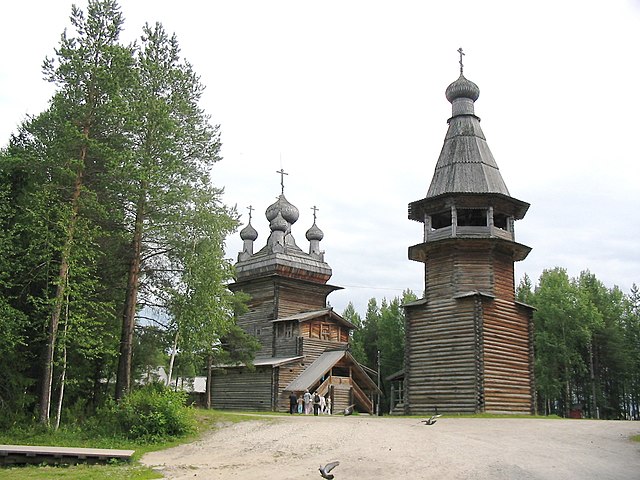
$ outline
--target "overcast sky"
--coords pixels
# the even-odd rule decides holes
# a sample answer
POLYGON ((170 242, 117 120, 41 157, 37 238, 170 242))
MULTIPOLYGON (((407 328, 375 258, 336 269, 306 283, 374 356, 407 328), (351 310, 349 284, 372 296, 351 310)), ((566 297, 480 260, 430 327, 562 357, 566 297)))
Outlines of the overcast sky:
MULTIPOLYGON (((301 249, 309 249, 304 234, 313 222, 311 206, 319 207, 317 224, 326 234, 320 246, 333 270, 332 284, 345 287, 328 298, 340 314, 350 300, 363 315, 369 297, 393 299, 409 287, 420 296, 424 287, 423 265, 407 259, 407 247, 422 242, 422 224, 407 220, 407 204, 425 196, 444 140, 451 108, 443 92, 458 76, 458 47, 464 48, 465 76, 479 86, 481 94, 474 107, 490 147, 512 196, 532 204, 526 217, 516 223, 516 240, 534 248, 526 260, 516 265, 516 282, 526 273, 536 282, 543 269, 562 266, 574 277, 587 268, 609 287, 617 285, 627 293, 633 283, 640 283, 640 116, 640 4, 639 0, 514 2, 510 1, 264 1, 122 0, 126 42, 139 36, 143 23, 160 21, 168 31, 176 33, 184 55, 208 86, 201 105, 221 127, 224 159, 211 172, 216 184, 225 188, 224 202, 237 206, 246 223, 247 205, 255 207, 253 224, 259 233, 255 249, 262 248, 270 230, 263 213, 280 192, 279 168, 285 169, 285 197, 300 209, 300 218, 291 231, 301 249)), ((71 0, 23 0, 0 5, 0 144, 4 145, 25 115, 42 112, 54 90, 42 80, 41 65, 46 55, 51 56, 69 19, 71 0)), ((227 241, 228 256, 235 259, 242 245, 237 233, 227 241)), ((86 10, 86 1, 75 2, 86 10)))

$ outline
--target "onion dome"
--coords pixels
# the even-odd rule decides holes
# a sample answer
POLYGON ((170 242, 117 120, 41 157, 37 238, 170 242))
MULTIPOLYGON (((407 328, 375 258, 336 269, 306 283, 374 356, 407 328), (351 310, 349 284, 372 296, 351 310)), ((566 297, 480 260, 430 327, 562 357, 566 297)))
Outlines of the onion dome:
POLYGON ((268 207, 265 213, 266 217, 270 222, 276 218, 279 213, 284 220, 290 224, 295 223, 299 217, 299 210, 293 205, 287 201, 287 200, 282 193, 278 198, 276 202, 268 207))
POLYGON ((258 238, 258 233, 253 226, 252 226, 250 222, 247 226, 240 231, 240 238, 243 240, 249 240, 254 241, 258 238))
POLYGON ((285 232, 289 229, 289 222, 282 217, 281 212, 277 212, 275 218, 271 219, 270 224, 270 228, 272 232, 276 231, 285 232))
POLYGON ((314 223, 310 229, 306 231, 306 238, 310 241, 315 240, 319 241, 323 239, 324 235, 324 234, 321 229, 320 230, 317 226, 315 222, 314 223))
POLYGON ((448 86, 445 93, 446 97, 449 102, 453 103, 455 99, 462 98, 467 98, 476 101, 479 97, 480 91, 478 86, 473 82, 467 79, 461 74, 459 78, 448 86))

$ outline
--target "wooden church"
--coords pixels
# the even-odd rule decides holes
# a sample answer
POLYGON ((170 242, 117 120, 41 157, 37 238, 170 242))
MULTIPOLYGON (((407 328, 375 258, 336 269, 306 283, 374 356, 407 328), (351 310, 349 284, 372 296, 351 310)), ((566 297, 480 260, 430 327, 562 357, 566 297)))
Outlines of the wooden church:
POLYGON ((305 391, 316 392, 331 399, 332 409, 335 413, 355 404, 359 412, 374 412, 374 402, 379 392, 370 370, 358 363, 349 352, 350 331, 356 327, 327 306, 327 295, 341 287, 327 284, 333 272, 324 259, 324 252, 320 250, 320 242, 324 235, 316 224, 316 210, 314 206, 314 223, 305 234, 309 244, 308 253, 298 247, 291 231, 292 225, 298 220, 299 210, 285 199, 283 186, 278 200, 265 210, 271 232, 264 247, 254 254, 254 244, 259 234, 251 224, 251 215, 247 226, 239 232, 243 242, 243 251, 239 253, 236 265, 236 282, 228 287, 233 291, 242 291, 249 295, 248 312, 237 318, 237 324, 260 341, 261 348, 254 361, 254 369, 249 369, 244 365, 222 365, 214 369, 212 379, 212 407, 220 409, 241 409, 275 411, 288 411, 291 392, 301 397, 305 391))
POLYGON ((425 297, 405 306, 406 318, 405 369, 393 379, 403 392, 395 411, 411 415, 436 411, 469 413, 490 412, 532 413, 534 409, 532 319, 532 308, 516 301, 514 289, 514 262, 525 259, 531 249, 515 241, 514 222, 524 217, 530 205, 511 196, 489 148, 474 110, 474 103, 479 97, 479 87, 464 77, 460 50, 460 77, 446 88, 446 98, 452 105, 452 113, 442 149, 426 197, 409 204, 408 218, 424 224, 423 242, 408 248, 409 259, 424 263, 425 297))

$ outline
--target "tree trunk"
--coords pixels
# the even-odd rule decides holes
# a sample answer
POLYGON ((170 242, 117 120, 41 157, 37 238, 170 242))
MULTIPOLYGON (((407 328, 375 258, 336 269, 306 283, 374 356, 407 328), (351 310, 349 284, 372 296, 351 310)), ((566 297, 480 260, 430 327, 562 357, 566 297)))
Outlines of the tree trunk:
MULTIPOLYGON (((170 359, 169 369, 167 377, 167 386, 169 386, 171 382, 171 379, 173 374, 173 370, 177 348, 179 334, 177 330, 176 332, 172 348, 170 359)), ((176 381, 176 386, 177 384, 177 379, 176 381)))
MULTIPOLYGON (((67 236, 62 250, 55 297, 51 313, 41 383, 39 418, 42 424, 49 425, 55 346, 59 322, 68 281, 69 264, 73 240, 78 217, 79 205, 79 199, 83 182, 83 167, 79 168, 74 183, 74 188, 71 200, 71 213, 67 230, 67 236)), ((85 164, 87 153, 86 143, 81 149, 80 156, 81 165, 85 164)), ((86 139, 88 136, 88 127, 83 131, 86 139)))
POLYGON ((591 417, 594 418, 599 419, 600 417, 597 405, 596 388, 596 383, 594 367, 594 361, 593 346, 592 341, 589 345, 590 374, 591 390, 591 417))
POLYGON ((207 358, 207 367, 206 390, 206 399, 205 397, 206 405, 206 409, 211 409, 211 400, 212 378, 212 356, 210 353, 207 358))
POLYGON ((135 327, 135 323, 141 261, 143 225, 145 212, 145 189, 143 184, 143 192, 140 196, 136 210, 136 216, 129 268, 120 344, 120 352, 116 382, 115 398, 118 402, 128 393, 131 387, 133 336, 135 327))
POLYGON ((69 321, 69 308, 68 295, 67 297, 65 319, 63 334, 63 349, 62 370, 60 384, 60 389, 57 407, 57 410, 55 426, 55 430, 59 429, 61 418, 61 412, 63 403, 65 386, 66 381, 67 361, 67 347, 66 340, 69 321))

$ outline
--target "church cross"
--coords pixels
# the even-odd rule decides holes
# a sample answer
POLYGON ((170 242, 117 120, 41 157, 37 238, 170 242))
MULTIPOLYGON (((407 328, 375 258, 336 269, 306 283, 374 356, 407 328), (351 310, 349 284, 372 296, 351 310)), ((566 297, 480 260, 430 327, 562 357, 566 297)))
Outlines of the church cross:
POLYGON ((457 50, 459 52, 460 58, 459 62, 460 66, 460 73, 462 76, 463 72, 463 55, 465 55, 461 47, 457 50))
POLYGON ((288 175, 288 173, 284 172, 285 171, 281 168, 278 172, 277 170, 276 173, 280 174, 281 178, 281 192, 283 195, 284 191, 284 175, 288 175))
POLYGON ((313 214, 314 224, 316 223, 316 213, 319 209, 314 205, 311 209, 313 210, 313 214))
POLYGON ((249 223, 251 222, 252 216, 252 212, 254 209, 250 204, 250 206, 246 208, 249 210, 249 223))

